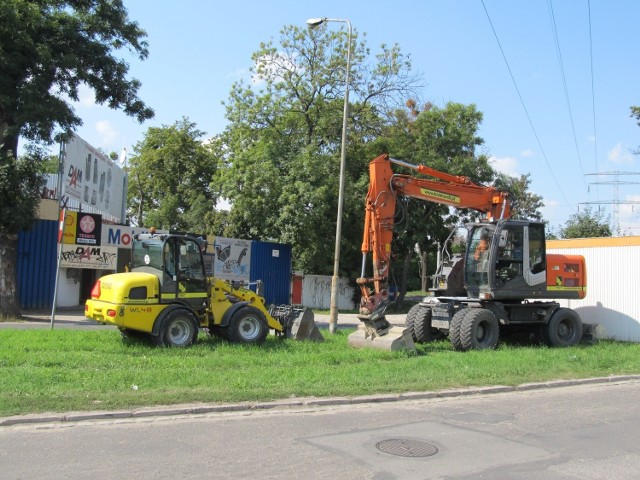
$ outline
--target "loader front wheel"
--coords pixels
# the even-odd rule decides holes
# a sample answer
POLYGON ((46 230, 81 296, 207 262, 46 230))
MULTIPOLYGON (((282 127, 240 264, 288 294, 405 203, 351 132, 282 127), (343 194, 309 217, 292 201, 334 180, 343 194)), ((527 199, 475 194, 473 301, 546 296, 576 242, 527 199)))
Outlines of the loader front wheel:
POLYGON ((259 344, 263 343, 269 331, 268 324, 262 312, 255 308, 248 306, 237 311, 233 316, 227 329, 228 337, 230 341, 236 343, 255 344, 259 344))

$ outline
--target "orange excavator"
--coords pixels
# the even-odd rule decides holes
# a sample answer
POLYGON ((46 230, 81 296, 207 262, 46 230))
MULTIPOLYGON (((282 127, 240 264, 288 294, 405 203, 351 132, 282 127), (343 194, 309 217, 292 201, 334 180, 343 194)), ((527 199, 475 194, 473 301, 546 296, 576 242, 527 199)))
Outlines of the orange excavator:
POLYGON ((490 186, 478 185, 466 177, 447 174, 423 165, 417 165, 391 158, 386 153, 369 162, 370 184, 367 196, 362 250, 363 254, 361 276, 357 281, 362 293, 359 318, 362 322, 358 330, 349 337, 349 344, 355 347, 372 347, 388 350, 415 349, 414 341, 425 342, 442 334, 447 335, 456 350, 496 348, 502 328, 524 328, 540 330, 548 344, 554 346, 569 346, 580 342, 583 332, 583 324, 575 311, 561 307, 554 299, 583 299, 586 294, 586 277, 585 262, 583 256, 551 254, 546 253, 544 222, 511 219, 510 194, 490 186), (398 196, 407 196, 426 201, 479 211, 485 215, 483 221, 466 226, 469 231, 464 259, 453 267, 463 271, 449 278, 461 278, 461 284, 448 290, 467 293, 461 296, 441 296, 427 297, 408 312, 405 328, 390 325, 384 315, 391 303, 388 290, 395 211, 398 196), (427 178, 393 173, 392 164, 412 169, 427 178), (372 255, 372 275, 366 276, 368 254, 372 255))

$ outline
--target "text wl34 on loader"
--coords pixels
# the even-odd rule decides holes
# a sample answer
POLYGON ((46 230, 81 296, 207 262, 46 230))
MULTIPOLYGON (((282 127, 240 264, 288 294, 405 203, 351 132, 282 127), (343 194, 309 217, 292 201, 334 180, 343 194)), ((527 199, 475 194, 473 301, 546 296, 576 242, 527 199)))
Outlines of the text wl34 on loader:
POLYGON ((139 234, 133 238, 131 271, 103 276, 96 282, 85 305, 85 316, 99 322, 117 326, 124 336, 146 334, 159 346, 186 347, 196 342, 200 328, 206 329, 213 335, 218 335, 236 343, 261 344, 272 329, 277 336, 302 340, 322 341, 323 337, 315 324, 312 310, 286 305, 266 309, 264 299, 249 289, 217 278, 207 277, 202 252, 203 245, 196 239, 188 236, 168 234, 139 234))

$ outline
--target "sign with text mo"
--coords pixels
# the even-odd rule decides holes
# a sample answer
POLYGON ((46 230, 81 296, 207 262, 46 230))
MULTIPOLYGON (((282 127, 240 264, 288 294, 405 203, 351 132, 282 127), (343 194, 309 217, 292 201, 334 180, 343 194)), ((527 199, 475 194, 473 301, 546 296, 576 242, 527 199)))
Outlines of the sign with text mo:
POLYGON ((132 227, 119 225, 107 225, 103 224, 102 229, 102 244, 108 246, 113 246, 118 248, 131 249, 132 247, 132 238, 133 236, 132 227))

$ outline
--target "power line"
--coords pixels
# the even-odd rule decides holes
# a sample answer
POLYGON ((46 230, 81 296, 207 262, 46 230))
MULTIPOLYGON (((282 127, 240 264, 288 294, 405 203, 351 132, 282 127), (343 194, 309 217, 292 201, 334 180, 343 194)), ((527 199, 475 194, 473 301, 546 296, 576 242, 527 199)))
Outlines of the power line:
POLYGON ((625 200, 621 201, 619 198, 619 185, 630 185, 639 184, 640 182, 636 182, 619 180, 620 176, 640 175, 640 172, 611 171, 613 172, 601 172, 586 174, 590 176, 613 176, 614 180, 610 181, 606 181, 592 182, 592 184, 607 185, 613 185, 614 200, 604 201, 597 201, 581 202, 581 204, 592 205, 613 205, 613 226, 612 230, 616 236, 621 236, 620 218, 619 205, 639 205, 640 201, 625 200))
POLYGON ((596 172, 598 171, 598 151, 597 144, 596 121, 595 96, 594 77, 593 54, 592 29, 590 0, 587 0, 588 10, 589 34, 589 39, 590 65, 592 97, 593 128, 594 136, 594 153, 596 172))
POLYGON ((484 0, 481 0, 482 5, 502 55, 520 101, 533 133, 550 173, 558 190, 564 199, 568 206, 570 203, 564 193, 552 169, 548 159, 532 121, 521 94, 500 41, 486 6, 484 0))
POLYGON ((583 175, 585 175, 577 139, 575 125, 570 102, 568 89, 564 67, 555 17, 553 9, 552 0, 548 0, 549 13, 550 13, 552 28, 558 61, 563 85, 564 93, 570 119, 571 127, 575 146, 583 182, 586 188, 586 182, 583 175))

